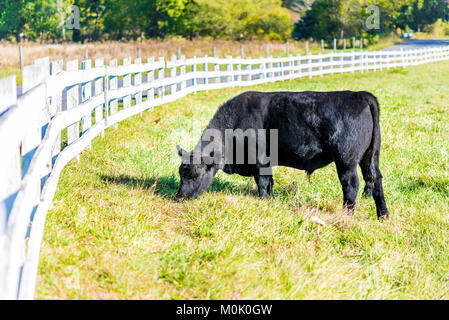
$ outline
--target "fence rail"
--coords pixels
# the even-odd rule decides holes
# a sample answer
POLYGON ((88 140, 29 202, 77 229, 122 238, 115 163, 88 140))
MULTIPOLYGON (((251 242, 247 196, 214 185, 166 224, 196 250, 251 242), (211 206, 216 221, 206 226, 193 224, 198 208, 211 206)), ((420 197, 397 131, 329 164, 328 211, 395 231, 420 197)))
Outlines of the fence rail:
POLYGON ((373 71, 440 61, 449 59, 449 46, 422 49, 372 52, 367 51, 335 52, 282 57, 241 58, 194 57, 189 59, 172 57, 170 61, 149 59, 143 63, 141 59, 124 59, 121 66, 113 59, 107 67, 102 60, 68 61, 64 70, 62 61, 50 62, 49 58, 36 60, 34 64, 23 68, 23 85, 18 96, 15 76, 0 80, 0 299, 32 299, 34 295, 40 247, 47 213, 55 194, 60 174, 65 165, 91 144, 92 139, 101 134, 106 128, 117 125, 120 121, 164 103, 171 102, 194 92, 230 87, 247 86, 277 81, 339 73, 373 71))

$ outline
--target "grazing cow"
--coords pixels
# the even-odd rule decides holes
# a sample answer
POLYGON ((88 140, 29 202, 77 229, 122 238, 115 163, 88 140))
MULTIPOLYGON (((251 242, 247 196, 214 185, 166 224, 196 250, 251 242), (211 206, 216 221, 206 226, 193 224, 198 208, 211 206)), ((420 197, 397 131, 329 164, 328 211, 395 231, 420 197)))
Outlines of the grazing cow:
POLYGON ((366 184, 364 191, 365 196, 374 196, 378 218, 388 218, 389 214, 384 197, 381 173, 379 169, 379 157, 381 138, 379 120, 379 105, 375 96, 367 92, 342 91, 344 92, 246 92, 228 101, 220 107, 204 132, 200 141, 192 152, 186 152, 177 145, 178 153, 183 159, 179 169, 181 183, 175 199, 180 200, 198 197, 210 186, 215 175, 220 169, 229 174, 236 173, 245 176, 253 176, 257 184, 260 197, 272 195, 273 181, 270 169, 275 165, 286 166, 304 170, 310 175, 315 170, 335 162, 340 182, 343 190, 344 208, 353 211, 359 187, 357 165, 360 166, 366 184), (277 133, 268 138, 266 132, 262 139, 257 139, 256 147, 251 148, 251 138, 248 132, 261 129, 277 133), (268 156, 261 156, 251 162, 249 160, 261 146, 265 147, 270 146, 270 157, 276 153, 276 162, 267 162, 268 156), (244 132, 242 140, 237 133, 230 139, 217 140, 217 133, 229 137, 228 130, 244 132), (235 152, 243 140, 244 162, 235 161, 235 152), (211 141, 208 145, 204 146, 204 141, 211 141))

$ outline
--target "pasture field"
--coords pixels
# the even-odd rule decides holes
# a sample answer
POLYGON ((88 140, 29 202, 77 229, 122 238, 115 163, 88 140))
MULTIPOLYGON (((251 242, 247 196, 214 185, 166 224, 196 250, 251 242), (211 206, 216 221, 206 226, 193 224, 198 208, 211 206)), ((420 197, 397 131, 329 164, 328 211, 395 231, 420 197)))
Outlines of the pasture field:
POLYGON ((40 258, 37 299, 349 299, 449 299, 449 87, 449 61, 404 69, 395 69, 359 74, 346 74, 201 93, 161 106, 120 123, 118 130, 110 129, 93 141, 92 149, 82 152, 80 163, 72 161, 63 171, 52 208, 48 215, 40 258), (275 197, 261 200, 256 195, 256 185, 251 178, 218 174, 211 189, 198 199, 181 203, 172 201, 179 183, 178 168, 180 161, 175 148, 176 144, 190 150, 221 103, 246 90, 272 91, 287 90, 295 91, 366 90, 375 94, 380 100, 382 140, 381 162, 386 198, 391 214, 389 222, 379 222, 376 217, 374 200, 361 198, 364 183, 362 179, 355 216, 342 213, 342 193, 334 164, 316 171, 309 182, 304 172, 282 167, 274 169, 275 197), (322 219, 328 224, 323 227, 311 221, 312 215, 322 219))

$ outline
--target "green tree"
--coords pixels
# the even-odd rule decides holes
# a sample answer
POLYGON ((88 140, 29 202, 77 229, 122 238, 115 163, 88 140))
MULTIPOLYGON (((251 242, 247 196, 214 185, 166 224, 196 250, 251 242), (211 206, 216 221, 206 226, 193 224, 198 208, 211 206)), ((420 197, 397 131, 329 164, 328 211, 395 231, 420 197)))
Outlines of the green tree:
POLYGON ((310 9, 314 1, 315 0, 282 0, 282 6, 287 8, 293 11, 301 14, 305 12, 310 9))
POLYGON ((313 4, 310 10, 307 11, 305 16, 299 21, 295 25, 293 32, 293 37, 297 39, 307 39, 312 38, 317 40, 319 39, 338 38, 344 26, 342 20, 342 12, 343 6, 341 0, 316 0, 313 4))
POLYGON ((120 39, 124 37, 137 39, 143 32, 147 37, 156 38, 162 38, 169 35, 178 34, 183 25, 182 21, 184 16, 186 4, 192 0, 108 0, 105 2, 104 19, 104 31, 109 34, 112 39, 120 39))
POLYGON ((189 2, 186 8, 185 23, 183 31, 183 35, 191 38, 199 36, 209 36, 213 38, 222 38, 240 40, 244 40, 256 38, 286 39, 290 37, 292 26, 289 13, 281 5, 281 1, 277 0, 217 0, 211 1, 199 0, 189 2))
POLYGON ((32 0, 27 2, 24 8, 25 18, 24 32, 26 37, 31 40, 35 40, 39 39, 42 41, 50 39, 54 40, 60 38, 60 32, 59 25, 60 19, 58 13, 56 0, 32 0))
POLYGON ((75 0, 73 4, 79 7, 80 11, 80 30, 75 29, 72 33, 72 40, 76 41, 93 40, 95 41, 100 39, 103 34, 104 28, 104 14, 106 9, 106 5, 109 4, 110 0, 75 0))
POLYGON ((400 14, 403 7, 411 4, 413 0, 394 0, 396 1, 385 0, 316 0, 313 4, 311 8, 299 22, 295 24, 293 36, 298 39, 314 38, 315 40, 322 39, 356 36, 361 36, 371 38, 379 34, 391 31, 396 25, 396 21, 400 14), (370 14, 366 9, 371 5, 375 5, 379 8, 380 20, 380 29, 368 29, 366 26, 366 21, 370 14))
POLYGON ((18 41, 20 40, 20 36, 23 31, 26 18, 25 13, 25 0, 0 0, 0 39, 9 39, 10 37, 14 38, 18 41))
POLYGON ((449 0, 415 0, 411 5, 402 7, 400 14, 397 19, 397 25, 405 30, 406 26, 416 30, 421 27, 435 23, 438 19, 449 20, 449 0))

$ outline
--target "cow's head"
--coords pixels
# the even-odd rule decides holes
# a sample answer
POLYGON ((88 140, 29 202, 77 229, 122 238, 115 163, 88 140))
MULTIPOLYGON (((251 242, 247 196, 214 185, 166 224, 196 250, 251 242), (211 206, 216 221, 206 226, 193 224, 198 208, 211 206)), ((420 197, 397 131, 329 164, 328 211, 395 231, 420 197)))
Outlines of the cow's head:
POLYGON ((212 183, 214 177, 218 170, 218 166, 212 163, 206 165, 211 161, 205 161, 205 158, 201 156, 196 162, 194 156, 194 152, 187 152, 177 145, 178 154, 182 158, 182 162, 179 168, 180 180, 180 186, 175 199, 177 201, 188 199, 194 199, 200 196, 212 183))

